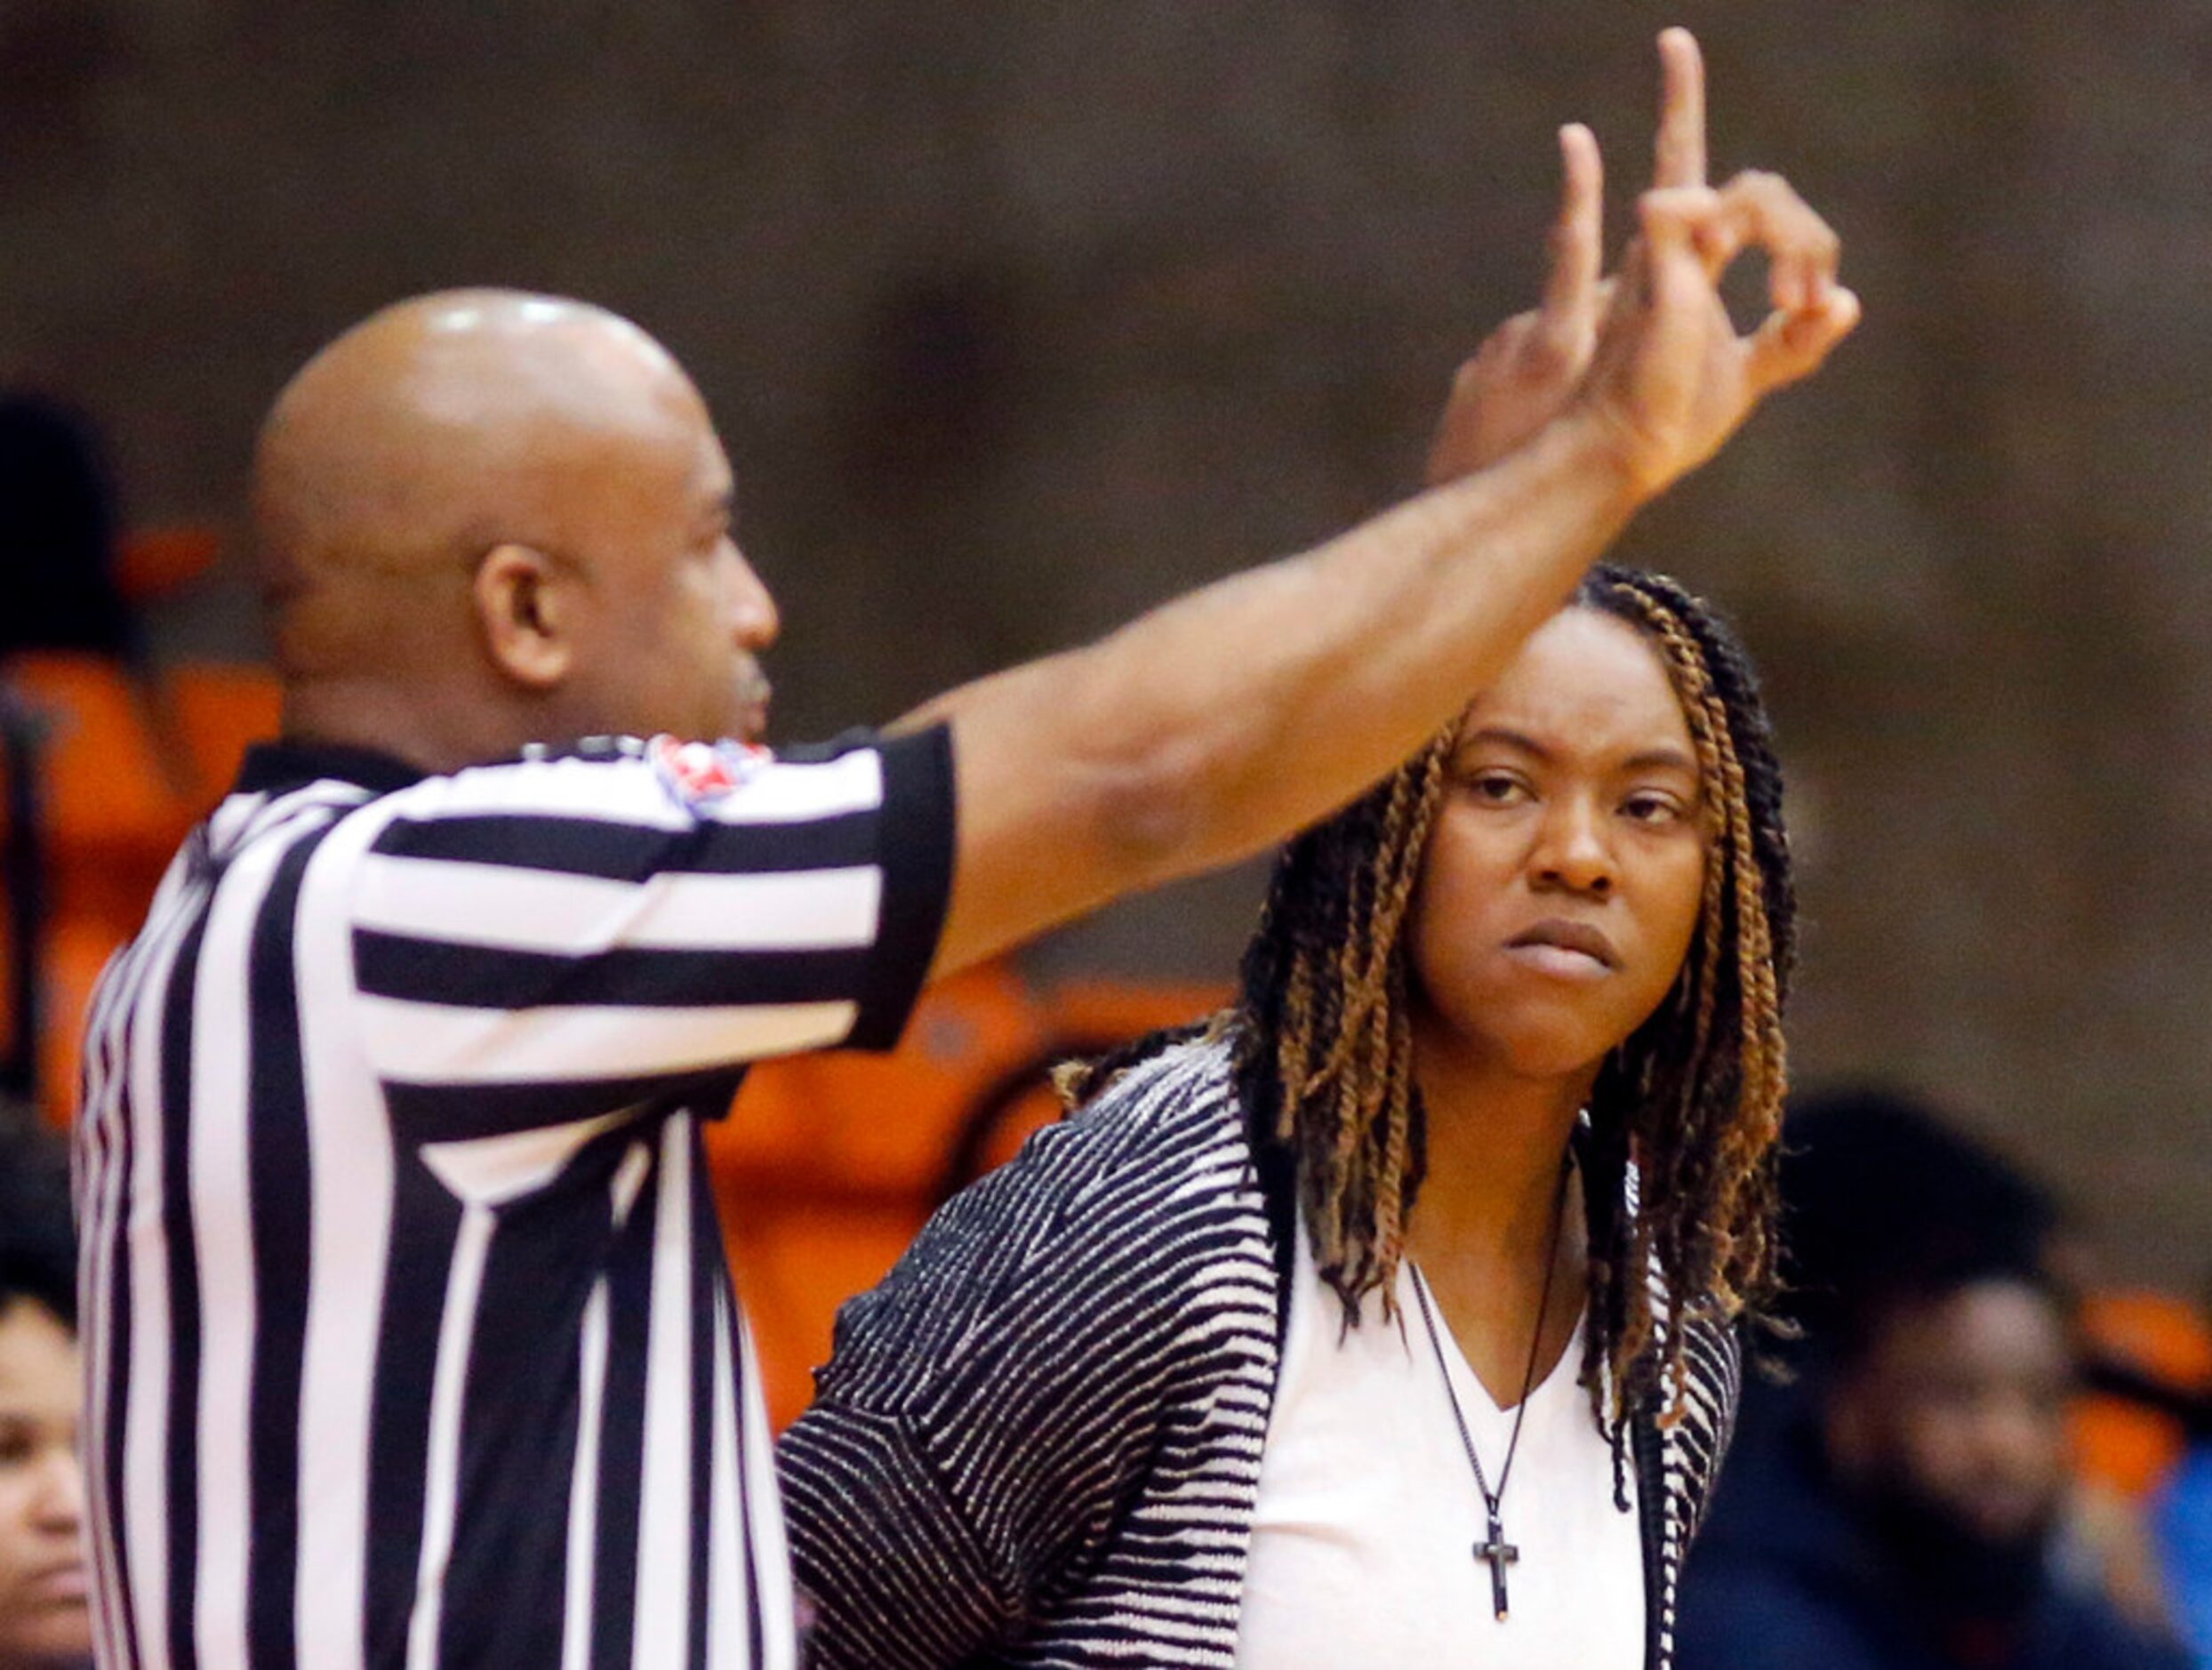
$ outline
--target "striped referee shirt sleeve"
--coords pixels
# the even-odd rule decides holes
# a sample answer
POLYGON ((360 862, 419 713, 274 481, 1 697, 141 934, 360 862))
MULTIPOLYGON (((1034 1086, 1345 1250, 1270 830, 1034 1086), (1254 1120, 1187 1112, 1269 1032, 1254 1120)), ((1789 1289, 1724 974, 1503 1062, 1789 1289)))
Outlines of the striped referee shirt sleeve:
POLYGON ((469 769, 389 795, 353 879, 351 939, 363 1043, 402 1129, 419 1142, 493 1135, 556 1123, 684 1088, 763 1057, 841 1045, 880 1048, 894 1044, 933 957, 951 879, 953 815, 950 733, 939 729, 754 766, 709 794, 689 793, 653 753, 550 759, 469 769))

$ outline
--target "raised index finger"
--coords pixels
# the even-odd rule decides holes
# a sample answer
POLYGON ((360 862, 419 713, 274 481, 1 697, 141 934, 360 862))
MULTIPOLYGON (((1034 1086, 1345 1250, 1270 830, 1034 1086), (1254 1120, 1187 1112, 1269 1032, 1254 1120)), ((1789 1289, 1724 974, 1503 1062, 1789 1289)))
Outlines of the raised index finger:
POLYGON ((1663 71, 1662 99, 1655 145, 1654 185, 1661 189, 1703 186, 1707 181, 1706 122, 1703 67, 1699 45, 1687 29, 1677 27, 1663 30, 1657 39, 1663 71))
POLYGON ((1542 311, 1553 329, 1569 329, 1594 321, 1595 299, 1602 266, 1602 166, 1596 138, 1585 125, 1572 123, 1561 129, 1562 191, 1559 214, 1551 236, 1551 262, 1543 298, 1542 311))

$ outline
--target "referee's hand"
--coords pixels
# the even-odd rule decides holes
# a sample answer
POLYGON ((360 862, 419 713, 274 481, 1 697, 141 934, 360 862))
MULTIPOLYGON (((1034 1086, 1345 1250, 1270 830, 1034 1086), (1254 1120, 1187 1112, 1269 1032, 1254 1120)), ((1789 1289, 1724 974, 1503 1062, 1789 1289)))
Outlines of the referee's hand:
POLYGON ((1810 374, 1859 321, 1859 302, 1837 279, 1841 247, 1839 237, 1779 174, 1746 171, 1717 189, 1706 184, 1702 73, 1695 40, 1684 29, 1669 29, 1660 38, 1673 99, 1695 119, 1662 126, 1655 183, 1638 202, 1640 229, 1612 290, 1586 381, 1567 416, 1595 422, 1610 435, 1636 491, 1647 499, 1711 457, 1769 392, 1810 374), (1757 248, 1768 257, 1770 313, 1752 332, 1738 335, 1719 294, 1720 279, 1743 251, 1757 248))

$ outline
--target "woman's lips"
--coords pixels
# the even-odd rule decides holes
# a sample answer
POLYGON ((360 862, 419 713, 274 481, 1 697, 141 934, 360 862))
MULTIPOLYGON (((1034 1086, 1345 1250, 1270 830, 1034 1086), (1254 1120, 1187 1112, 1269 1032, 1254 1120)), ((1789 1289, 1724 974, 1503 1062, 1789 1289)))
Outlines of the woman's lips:
POLYGON ((1509 954, 1522 965, 1551 976, 1575 981, 1594 981, 1609 976, 1612 971, 1603 961, 1581 951, 1547 943, 1515 944, 1508 948, 1509 954))
POLYGON ((52 1568, 33 1576, 26 1585, 26 1591, 34 1601, 49 1604, 87 1600, 89 1596, 89 1579, 85 1568, 79 1562, 52 1568))
POLYGON ((1507 951, 1526 966, 1557 977, 1577 980, 1594 980, 1613 973, 1619 966, 1620 957, 1611 940, 1600 930, 1590 925, 1560 919, 1548 919, 1532 926, 1509 942, 1507 951))

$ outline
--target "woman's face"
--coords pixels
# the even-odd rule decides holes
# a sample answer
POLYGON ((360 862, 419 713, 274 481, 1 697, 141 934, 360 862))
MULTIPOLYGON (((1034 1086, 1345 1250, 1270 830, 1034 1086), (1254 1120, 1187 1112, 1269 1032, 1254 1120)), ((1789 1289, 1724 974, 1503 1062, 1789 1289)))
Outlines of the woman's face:
POLYGON ((83 1481, 77 1453, 78 1358, 74 1335, 34 1300, 19 1298, 0 1310, 0 1665, 41 1666, 81 1664, 92 1650, 83 1536, 83 1481))
POLYGON ((1424 855, 1410 930, 1418 1028, 1427 1044, 1529 1078, 1591 1072, 1656 1008, 1675 982, 1698 926, 1710 836, 1702 785, 1688 728, 1657 651, 1634 626, 1595 610, 1571 606, 1549 621, 1467 713, 1448 771, 1449 785, 1424 855))

